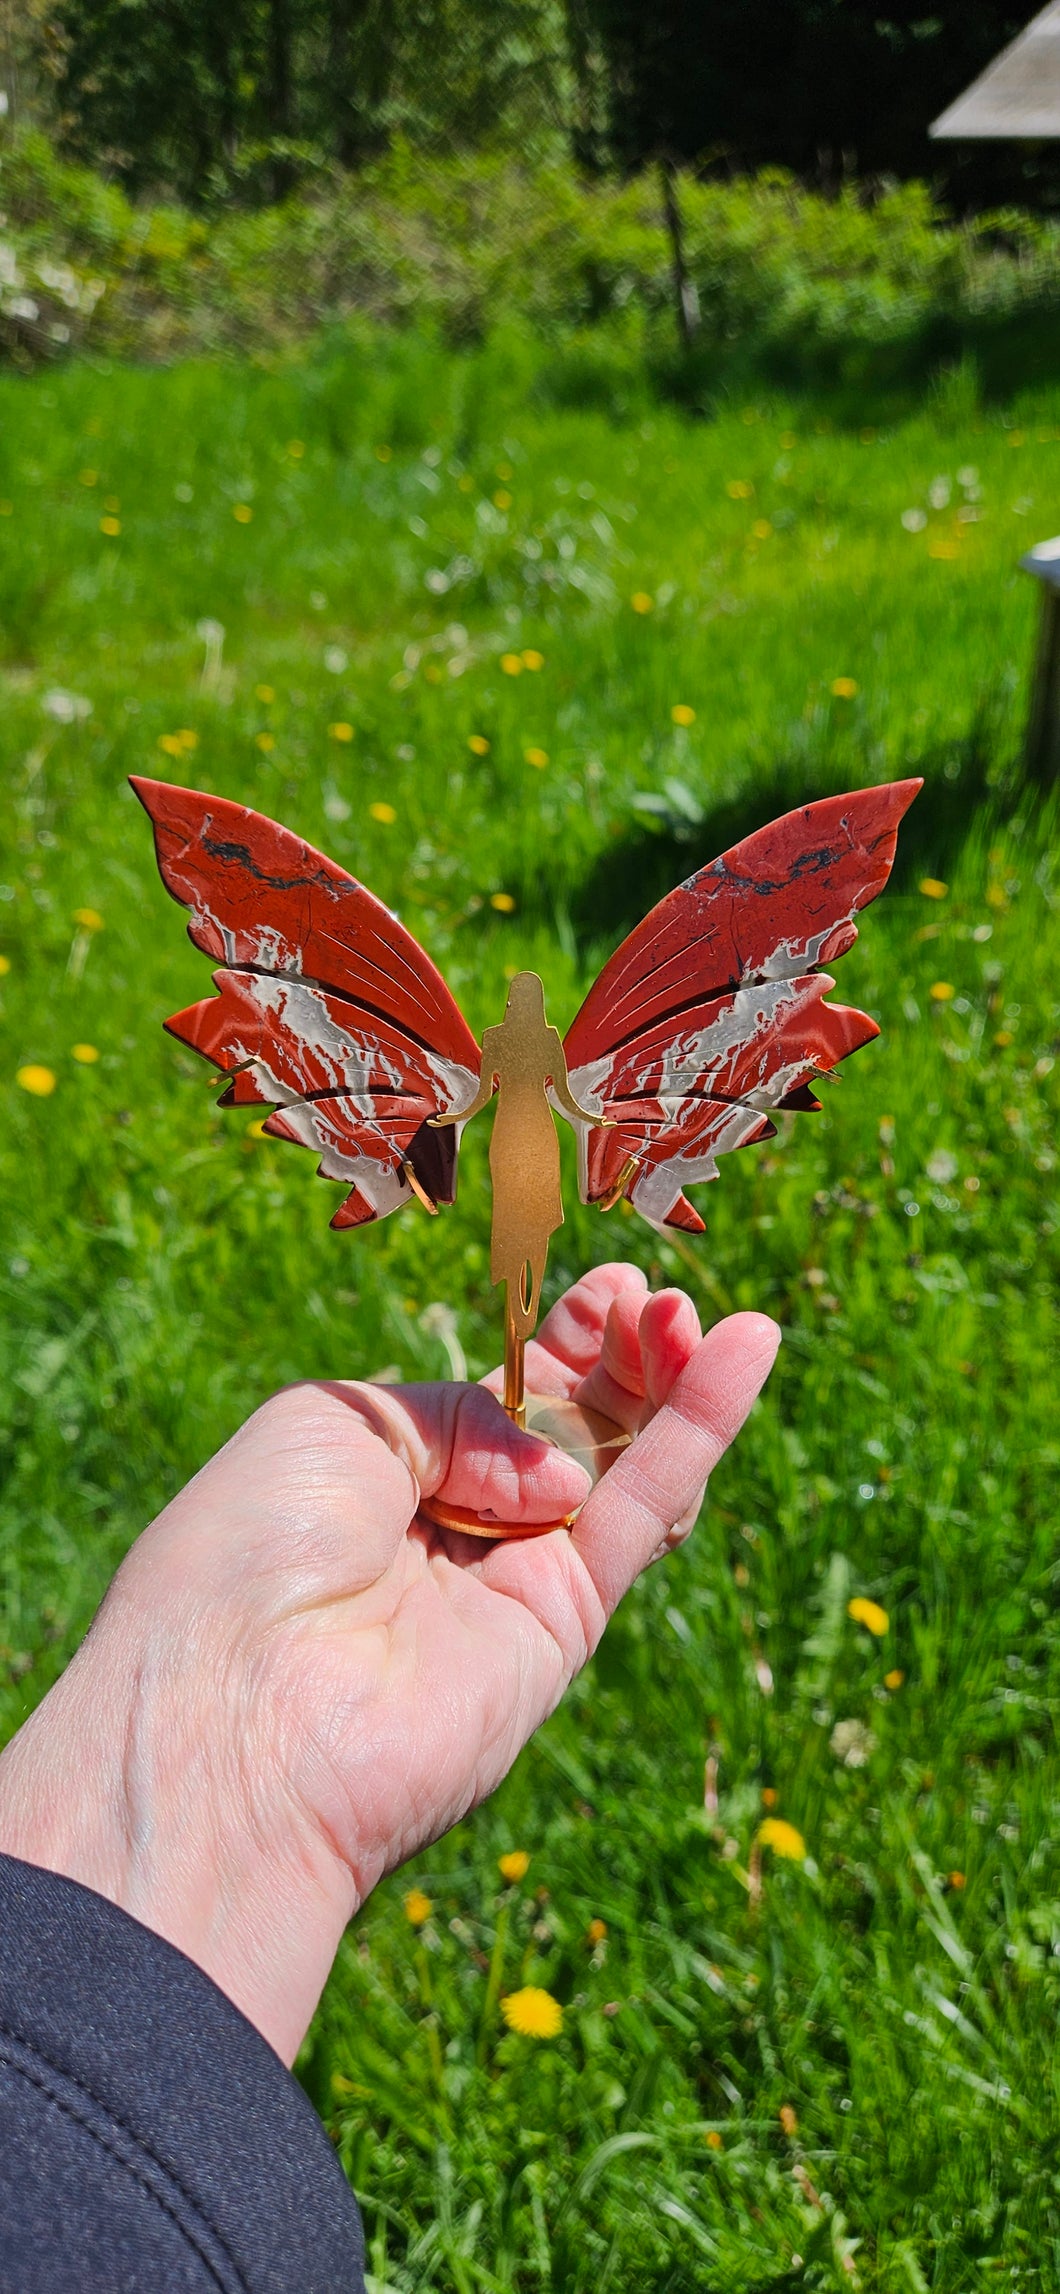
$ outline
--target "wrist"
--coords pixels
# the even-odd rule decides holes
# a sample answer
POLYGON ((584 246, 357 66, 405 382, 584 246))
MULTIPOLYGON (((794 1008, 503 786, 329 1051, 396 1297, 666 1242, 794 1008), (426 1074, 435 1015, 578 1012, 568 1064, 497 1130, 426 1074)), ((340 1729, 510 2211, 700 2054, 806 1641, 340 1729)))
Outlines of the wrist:
MULTIPOLYGON (((0 1850, 65 1875, 105 1897, 182 1951, 209 1975, 288 2063, 293 2059, 319 1998, 342 1933, 359 1901, 349 1869, 287 1791, 280 1766, 256 1757, 254 1710, 240 1662, 215 1636, 156 1600, 144 1612, 128 1562, 71 1665, 0 1758, 0 1850), (276 1805, 263 1807, 249 1780, 263 1774, 277 1775, 276 1805)), ((147 1588, 158 1596, 157 1571, 147 1588)))

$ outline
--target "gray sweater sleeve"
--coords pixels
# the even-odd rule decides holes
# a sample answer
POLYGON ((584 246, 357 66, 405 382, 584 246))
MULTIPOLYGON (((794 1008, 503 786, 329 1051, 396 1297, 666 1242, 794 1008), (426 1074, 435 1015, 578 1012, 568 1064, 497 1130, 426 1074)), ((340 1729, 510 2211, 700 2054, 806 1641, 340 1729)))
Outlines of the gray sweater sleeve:
POLYGON ((309 2100, 265 2041, 202 1971, 159 1937, 87 1888, 27 1864, 0 1855, 0 2294, 246 2294, 363 2294, 363 2240, 356 2202, 309 2100))

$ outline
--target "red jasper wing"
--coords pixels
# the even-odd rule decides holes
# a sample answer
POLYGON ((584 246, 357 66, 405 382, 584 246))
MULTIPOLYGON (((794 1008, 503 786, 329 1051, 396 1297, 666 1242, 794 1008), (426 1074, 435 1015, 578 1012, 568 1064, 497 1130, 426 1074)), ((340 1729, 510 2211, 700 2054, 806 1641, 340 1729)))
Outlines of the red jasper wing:
POLYGON ((834 982, 816 968, 842 955, 858 936, 853 917, 883 889, 893 863, 898 824, 922 783, 909 780, 819 801, 772 822, 702 869, 664 898, 609 959, 564 1039, 573 1098, 606 1119, 611 1129, 580 1127, 582 1200, 609 1204, 625 1192, 650 1223, 702 1231, 703 1221, 682 1194, 682 1186, 716 1177, 718 1154, 770 1135, 772 1108, 816 1108, 813 1081, 879 1032, 873 1019, 824 999, 834 982))
POLYGON ((166 1021, 167 1030, 232 1076, 221 1105, 272 1105, 265 1130, 316 1149, 322 1175, 344 1181, 351 1190, 331 1223, 341 1227, 375 1220, 419 1195, 432 1206, 454 1200, 458 1126, 434 1131, 429 1120, 473 1098, 480 1066, 480 1049, 436 967, 395 917, 353 877, 284 828, 238 803, 136 777, 131 784, 153 822, 159 870, 171 896, 190 910, 189 937, 223 966, 213 976, 218 992, 166 1021))

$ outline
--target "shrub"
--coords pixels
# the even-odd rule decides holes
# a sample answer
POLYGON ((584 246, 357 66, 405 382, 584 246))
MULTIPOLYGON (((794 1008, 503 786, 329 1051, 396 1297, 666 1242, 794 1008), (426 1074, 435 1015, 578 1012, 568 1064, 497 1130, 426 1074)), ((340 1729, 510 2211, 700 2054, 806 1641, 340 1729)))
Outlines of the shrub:
POLYGON ((0 350, 22 361, 84 346, 151 359, 229 347, 264 351, 296 345, 310 330, 358 315, 387 325, 417 324, 452 344, 476 342, 517 323, 564 347, 541 381, 559 401, 586 396, 618 408, 639 399, 647 369, 663 387, 700 399, 741 373, 864 390, 869 382, 900 385, 939 363, 977 357, 988 379, 1007 358, 1054 360, 1060 328, 1060 227, 1012 211, 955 226, 917 183, 892 189, 870 204, 852 188, 828 200, 776 170, 726 184, 685 179, 680 188, 688 264, 699 294, 702 327, 691 359, 675 349, 670 248, 656 176, 585 183, 568 166, 493 153, 427 157, 400 144, 358 173, 323 175, 311 192, 253 213, 227 210, 203 219, 174 206, 138 208, 90 171, 60 162, 42 133, 9 133, 0 147, 0 350))

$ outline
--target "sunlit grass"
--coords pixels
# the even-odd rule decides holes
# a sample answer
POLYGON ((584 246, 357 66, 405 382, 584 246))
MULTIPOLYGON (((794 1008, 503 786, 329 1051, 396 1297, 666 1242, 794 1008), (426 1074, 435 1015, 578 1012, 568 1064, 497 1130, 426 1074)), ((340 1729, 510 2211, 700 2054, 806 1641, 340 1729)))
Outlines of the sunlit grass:
POLYGON ((365 1236, 327 1232, 336 1195, 242 1115, 215 1112, 209 1076, 158 1028, 209 981, 159 883, 128 771, 192 781, 271 810, 363 875, 426 941, 478 1027, 500 1016, 507 971, 535 963, 563 1027, 606 949, 660 884, 709 856, 714 820, 909 770, 927 774, 905 871, 839 969, 840 993, 885 1026, 816 1117, 724 1168, 698 1245, 571 1209, 549 1280, 621 1251, 691 1290, 705 1316, 760 1304, 785 1325, 780 1367, 689 1548, 628 1601, 589 1673, 490 1807, 373 1898, 346 1943, 302 2070, 363 2196, 376 2289, 621 2289, 798 2285, 955 2289, 1060 2278, 1054 2042, 1057 1976, 1054 1298, 1057 946, 1047 819, 1011 793, 1036 602, 1017 555, 1060 524, 1060 404, 958 419, 940 407, 888 434, 835 433, 813 406, 735 408, 712 426, 527 411, 488 354, 465 363, 414 343, 292 370, 73 371, 0 388, 4 679, 0 1017, 3 1025, 3 1713, 10 1729, 56 1674, 135 1529, 275 1383, 317 1373, 447 1374, 433 1303, 447 1303, 474 1373, 495 1358, 499 1322, 488 1280, 485 1137, 467 1136, 459 1204, 435 1224, 410 1213, 365 1236), (558 2035, 508 2029, 500 1999, 523 1990, 559 2003, 558 2035))

